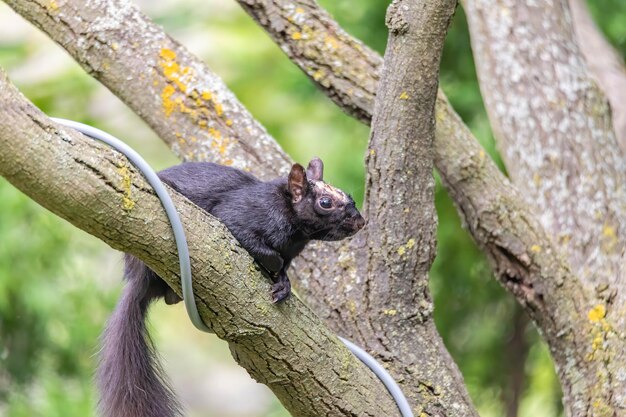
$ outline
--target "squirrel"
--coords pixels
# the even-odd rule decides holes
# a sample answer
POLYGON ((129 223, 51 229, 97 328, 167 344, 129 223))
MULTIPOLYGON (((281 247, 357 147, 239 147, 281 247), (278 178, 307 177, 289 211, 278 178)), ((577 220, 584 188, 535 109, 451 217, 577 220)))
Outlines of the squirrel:
MULTIPOLYGON (((272 276, 271 301, 277 303, 291 295, 291 285, 286 272, 293 258, 299 254, 310 240, 338 241, 357 233, 366 222, 357 209, 351 196, 323 181, 323 162, 318 158, 313 158, 305 171, 302 165, 294 163, 288 176, 265 182, 242 170, 207 162, 188 162, 163 170, 158 174, 162 181, 222 222, 245 249, 272 276)), ((162 371, 152 342, 147 332, 145 320, 149 304, 162 297, 168 305, 183 301, 158 275, 137 258, 125 253, 125 286, 121 297, 102 335, 102 346, 96 378, 100 393, 99 410, 102 417, 173 417, 182 415, 181 408, 162 371)))

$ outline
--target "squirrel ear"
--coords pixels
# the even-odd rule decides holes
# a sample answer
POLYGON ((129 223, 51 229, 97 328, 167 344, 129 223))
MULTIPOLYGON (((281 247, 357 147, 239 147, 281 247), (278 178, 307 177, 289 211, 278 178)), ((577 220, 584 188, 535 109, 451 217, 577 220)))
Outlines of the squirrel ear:
POLYGON ((321 159, 315 156, 309 163, 306 172, 309 179, 316 181, 323 181, 323 163, 321 159))
POLYGON ((295 203, 300 202, 307 190, 308 183, 307 180, 307 176, 302 165, 297 163, 293 165, 288 177, 288 189, 292 197, 292 202, 295 203))

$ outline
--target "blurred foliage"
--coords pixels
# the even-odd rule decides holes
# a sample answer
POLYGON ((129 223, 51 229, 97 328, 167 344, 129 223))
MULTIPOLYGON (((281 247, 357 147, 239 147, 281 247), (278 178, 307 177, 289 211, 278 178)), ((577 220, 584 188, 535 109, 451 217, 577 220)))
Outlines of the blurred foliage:
POLYGON ((95 353, 94 342, 114 300, 103 294, 92 274, 104 245, 86 236, 38 206, 1 179, 0 191, 0 257, 0 402, 4 402, 10 416, 43 416, 66 415, 64 410, 72 408, 77 415, 90 415, 92 404, 92 389, 83 382, 89 380, 94 364, 91 357, 95 353), (85 241, 80 247, 77 241, 85 241))
MULTIPOLYGON (((119 256, 102 244, 55 217, 0 179, 0 396, 0 415, 82 417, 94 414, 95 397, 91 381, 97 348, 97 337, 116 300, 121 272, 119 256)), ((326 161, 326 177, 362 201, 364 178, 363 158, 369 129, 348 117, 329 102, 234 3, 215 0, 171 0, 158 2, 140 1, 143 10, 211 66, 296 161, 305 162, 315 154, 326 161)), ((520 309, 492 278, 488 264, 462 226, 452 202, 438 182, 435 199, 439 216, 438 255, 431 273, 431 287, 435 303, 435 320, 445 342, 461 369, 471 395, 482 416, 502 416, 515 370, 524 374, 520 416, 555 416, 561 414, 559 387, 547 349, 528 320, 520 320, 520 309), (515 356, 513 343, 521 337, 523 354, 515 356)), ((89 122, 125 139, 160 170, 176 161, 152 132, 105 89, 84 73, 74 62, 0 3, 0 62, 24 94, 47 114, 89 122)), ((184 387, 192 415, 253 416, 279 417, 288 415, 275 400, 261 401, 256 410, 209 413, 216 408, 195 400, 227 380, 241 381, 216 369, 229 359, 226 345, 191 330, 182 310, 157 306, 152 315, 158 347, 175 366, 174 383, 184 387), (221 381, 197 381, 214 374, 221 381)), ((502 169, 479 92, 464 14, 459 7, 447 39, 441 69, 441 85, 454 107, 502 169)), ((325 0, 321 2, 346 30, 383 54, 387 35, 383 20, 388 1, 325 0)), ((598 0, 590 3, 596 21, 621 54, 626 56, 626 3, 622 0, 598 0)), ((229 402, 250 402, 252 395, 242 394, 229 402)), ((231 398, 223 393, 214 396, 231 398)))

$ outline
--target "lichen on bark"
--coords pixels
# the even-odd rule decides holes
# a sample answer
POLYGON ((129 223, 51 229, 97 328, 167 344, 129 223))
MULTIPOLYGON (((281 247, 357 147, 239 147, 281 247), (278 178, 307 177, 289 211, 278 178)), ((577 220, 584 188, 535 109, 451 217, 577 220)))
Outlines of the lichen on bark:
MULTIPOLYGON (((227 341, 235 359, 254 377, 272 390, 294 416, 334 415, 339 416, 382 416, 396 413, 396 406, 376 376, 351 354, 314 313, 295 297, 280 305, 274 305, 269 295, 270 281, 221 223, 182 196, 170 190, 186 231, 190 251, 194 290, 202 319, 217 336, 227 341)), ((167 218, 155 193, 124 157, 106 146, 51 121, 23 97, 8 81, 4 73, 0 72, 0 175, 43 206, 116 249, 134 254, 162 277, 181 295, 177 253, 167 218), (130 192, 133 196, 132 214, 119 200, 130 192)))

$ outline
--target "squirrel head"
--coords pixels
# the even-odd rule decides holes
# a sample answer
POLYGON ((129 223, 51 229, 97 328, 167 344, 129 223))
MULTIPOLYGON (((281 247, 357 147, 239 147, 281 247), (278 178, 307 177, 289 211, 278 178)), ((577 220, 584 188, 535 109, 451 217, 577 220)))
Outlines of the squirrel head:
POLYGON ((310 161, 306 171, 302 165, 296 163, 292 167, 288 177, 287 188, 291 198, 291 203, 299 221, 299 227, 310 239, 331 241, 345 238, 355 234, 365 225, 365 221, 357 209, 351 196, 323 181, 323 163, 321 159, 315 158, 310 161))

